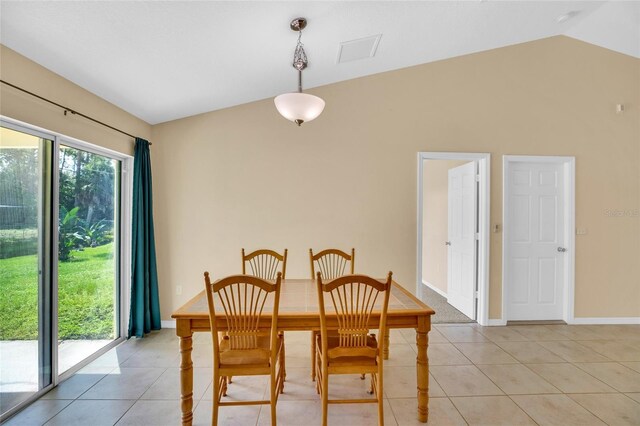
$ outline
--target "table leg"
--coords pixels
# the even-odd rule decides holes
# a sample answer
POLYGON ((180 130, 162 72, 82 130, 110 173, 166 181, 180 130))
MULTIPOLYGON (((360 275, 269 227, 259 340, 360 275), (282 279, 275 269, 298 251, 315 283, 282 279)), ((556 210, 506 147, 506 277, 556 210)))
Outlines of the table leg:
POLYGON ((428 317, 418 317, 418 326, 416 330, 417 356, 417 386, 418 408, 418 421, 426 423, 428 420, 429 411, 428 409, 429 397, 428 393, 429 389, 429 365, 427 353, 428 345, 428 332, 430 328, 430 322, 428 317))
POLYGON ((384 330, 383 337, 383 359, 388 361, 389 357, 390 335, 390 330, 388 327, 384 330))
POLYGON ((193 417, 193 365, 191 356, 193 344, 192 339, 192 332, 190 328, 190 321, 177 319, 177 333, 180 338, 180 351, 181 357, 180 370, 181 402, 182 426, 188 426, 192 425, 193 417))

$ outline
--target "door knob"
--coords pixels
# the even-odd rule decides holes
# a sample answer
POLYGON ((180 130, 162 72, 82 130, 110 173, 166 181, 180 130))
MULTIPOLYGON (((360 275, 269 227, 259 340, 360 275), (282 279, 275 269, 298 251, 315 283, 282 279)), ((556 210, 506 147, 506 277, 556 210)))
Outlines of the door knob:
POLYGON ((566 252, 567 250, 566 248, 562 247, 558 247, 557 250, 559 252, 566 252))
POLYGON ((445 245, 450 246, 451 246, 451 242, 450 241, 446 241, 445 244, 445 245))

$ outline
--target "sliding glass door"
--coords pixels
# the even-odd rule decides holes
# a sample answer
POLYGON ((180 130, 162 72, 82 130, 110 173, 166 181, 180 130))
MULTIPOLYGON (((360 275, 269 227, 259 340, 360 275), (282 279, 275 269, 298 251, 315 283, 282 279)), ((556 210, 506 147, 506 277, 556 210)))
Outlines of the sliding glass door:
POLYGON ((59 222, 58 245, 58 374, 64 372, 119 337, 118 329, 119 307, 118 303, 119 273, 119 191, 120 161, 101 155, 61 144, 58 153, 59 222))
POLYGON ((0 131, 0 404, 3 413, 17 406, 51 383, 51 322, 50 307, 51 293, 47 281, 49 277, 46 273, 50 251, 50 216, 45 213, 51 209, 51 170, 47 165, 50 161, 53 141, 30 134, 2 127, 0 131))
POLYGON ((2 119, 0 129, 0 421, 25 403, 35 398, 117 343, 122 335, 122 277, 128 276, 128 250, 122 249, 129 244, 129 229, 128 200, 130 180, 125 172, 133 159, 83 142, 67 139, 53 133, 42 132, 29 126, 2 119))

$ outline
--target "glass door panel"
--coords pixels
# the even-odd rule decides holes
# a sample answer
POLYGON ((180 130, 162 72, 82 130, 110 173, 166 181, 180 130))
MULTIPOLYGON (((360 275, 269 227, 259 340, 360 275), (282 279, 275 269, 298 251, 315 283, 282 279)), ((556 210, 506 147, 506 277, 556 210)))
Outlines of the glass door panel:
POLYGON ((119 189, 120 161, 71 147, 62 145, 59 150, 59 218, 58 271, 58 373, 61 374, 119 337, 119 289, 119 189))
POLYGON ((50 287, 45 284, 49 250, 49 243, 50 205, 51 184, 50 161, 52 141, 0 126, 0 402, 2 415, 51 383, 50 318, 50 287))

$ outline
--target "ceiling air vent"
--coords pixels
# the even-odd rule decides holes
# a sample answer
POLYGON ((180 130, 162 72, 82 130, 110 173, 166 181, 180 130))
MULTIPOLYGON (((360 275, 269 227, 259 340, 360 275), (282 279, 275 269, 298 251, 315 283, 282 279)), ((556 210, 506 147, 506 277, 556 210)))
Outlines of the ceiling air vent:
POLYGON ((375 54, 382 34, 376 35, 351 41, 341 42, 339 47, 338 54, 337 63, 342 63, 354 61, 373 57, 375 54))

